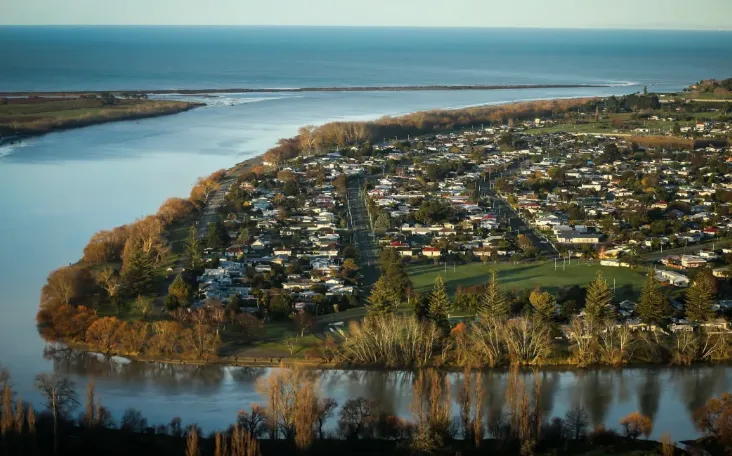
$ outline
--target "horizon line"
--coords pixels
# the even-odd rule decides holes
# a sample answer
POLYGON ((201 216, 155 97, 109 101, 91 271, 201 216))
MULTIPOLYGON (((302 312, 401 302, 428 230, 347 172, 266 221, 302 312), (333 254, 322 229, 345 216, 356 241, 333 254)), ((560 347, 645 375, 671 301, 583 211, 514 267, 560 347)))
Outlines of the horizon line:
POLYGON ((30 23, 24 24, 8 24, 0 23, 0 27, 96 27, 101 28, 138 27, 175 28, 196 27, 219 28, 352 28, 381 28, 404 29, 485 29, 508 30, 516 29, 531 30, 558 30, 639 31, 687 31, 710 32, 732 32, 732 28, 697 28, 677 27, 673 28, 657 27, 612 26, 606 27, 542 26, 471 26, 449 25, 376 25, 372 24, 358 25, 312 24, 131 24, 34 24, 30 23))

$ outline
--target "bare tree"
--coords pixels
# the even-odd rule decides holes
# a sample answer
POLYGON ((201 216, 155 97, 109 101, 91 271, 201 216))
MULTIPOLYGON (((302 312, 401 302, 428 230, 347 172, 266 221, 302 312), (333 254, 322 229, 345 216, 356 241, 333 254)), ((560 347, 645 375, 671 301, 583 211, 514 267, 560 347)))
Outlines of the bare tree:
POLYGON ((524 316, 507 321, 503 329, 503 337, 512 363, 517 364, 528 364, 533 365, 540 364, 551 352, 551 338, 549 326, 538 319, 524 316))
POLYGON ((589 415, 586 409, 581 404, 577 403, 566 413, 564 423, 567 429, 567 433, 572 439, 578 440, 584 437, 589 424, 589 415))
POLYGON ((58 428, 59 420, 67 416, 73 409, 79 405, 74 382, 65 377, 54 374, 43 373, 36 376, 35 382, 35 386, 46 399, 46 406, 53 418, 54 452, 58 452, 58 428))
POLYGON ((344 436, 348 438, 360 438, 367 437, 370 432, 370 426, 377 417, 379 408, 376 400, 359 397, 355 399, 351 399, 345 402, 340 412, 338 424, 344 436))
POLYGON ((332 418, 336 409, 338 405, 334 399, 330 398, 323 398, 317 402, 316 407, 316 417, 318 434, 318 438, 322 441, 325 437, 324 432, 324 426, 328 419, 332 418))

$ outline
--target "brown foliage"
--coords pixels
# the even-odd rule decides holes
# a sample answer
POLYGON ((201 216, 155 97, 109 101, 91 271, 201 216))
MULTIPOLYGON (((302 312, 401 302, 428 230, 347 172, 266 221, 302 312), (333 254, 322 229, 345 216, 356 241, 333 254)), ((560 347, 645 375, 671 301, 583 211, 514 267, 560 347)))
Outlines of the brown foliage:
POLYGON ((38 312, 37 319, 42 336, 47 340, 80 342, 84 342, 87 329, 96 319, 94 312, 84 306, 74 307, 70 305, 62 305, 57 307, 42 309, 38 312))
POLYGON ((45 308, 62 305, 76 304, 89 294, 93 289, 94 285, 90 272, 87 268, 80 266, 67 266, 55 270, 50 273, 48 277, 47 282, 42 289, 41 302, 41 307, 45 308))
POLYGON ((177 197, 168 198, 158 209, 157 216, 161 223, 166 226, 190 216, 195 210, 194 204, 189 200, 177 197))
POLYGON ((652 432, 653 424, 650 418, 638 412, 632 412, 621 419, 620 424, 622 427, 625 435, 630 438, 636 439, 642 434, 648 438, 652 432))
POLYGON ((89 326, 86 332, 85 342, 92 348, 98 350, 105 354, 110 354, 115 350, 118 338, 118 331, 120 327, 120 321, 114 317, 105 317, 97 320, 89 326))
POLYGON ((93 235, 84 249, 83 254, 83 262, 93 265, 120 261, 122 252, 128 235, 128 231, 126 225, 109 230, 103 230, 98 232, 93 235))
POLYGON ((143 347, 148 337, 149 331, 149 324, 145 322, 137 321, 133 322, 125 322, 117 329, 117 340, 121 351, 126 354, 135 355, 139 354, 143 349, 143 347))
POLYGON ((708 435, 712 436, 720 441, 723 445, 727 446, 732 445, 732 393, 724 393, 720 396, 709 399, 705 405, 699 408, 694 412, 693 417, 695 423, 698 429, 708 435))

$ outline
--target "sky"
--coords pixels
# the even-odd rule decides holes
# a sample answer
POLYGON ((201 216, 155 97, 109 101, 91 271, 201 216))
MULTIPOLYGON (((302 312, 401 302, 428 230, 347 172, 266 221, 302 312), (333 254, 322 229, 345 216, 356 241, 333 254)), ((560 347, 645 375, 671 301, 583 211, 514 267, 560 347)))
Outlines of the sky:
POLYGON ((448 0, 128 0, 0 0, 0 24, 7 25, 298 25, 321 26, 400 26, 493 27, 591 28, 679 29, 732 30, 732 0, 448 0))

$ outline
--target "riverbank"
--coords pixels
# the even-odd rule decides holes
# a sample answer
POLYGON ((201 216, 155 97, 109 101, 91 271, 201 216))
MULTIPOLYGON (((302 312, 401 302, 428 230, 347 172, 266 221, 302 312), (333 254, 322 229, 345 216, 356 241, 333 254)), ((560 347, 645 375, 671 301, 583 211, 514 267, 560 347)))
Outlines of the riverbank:
POLYGON ((19 92, 0 92, 0 97, 37 96, 66 96, 99 95, 110 93, 114 95, 139 94, 159 95, 166 94, 221 94, 244 93, 271 93, 294 92, 379 92, 402 91, 430 91, 497 90, 534 89, 579 88, 594 88, 611 87, 611 85, 575 84, 518 84, 516 85, 412 85, 390 86, 351 86, 276 88, 212 88, 190 89, 177 89, 106 91, 79 91, 19 92))
POLYGON ((111 122, 136 120, 175 114, 187 111, 205 105, 201 103, 138 99, 99 98, 97 97, 53 98, 31 95, 27 98, 0 98, 0 145, 17 142, 29 137, 55 132, 111 122))

